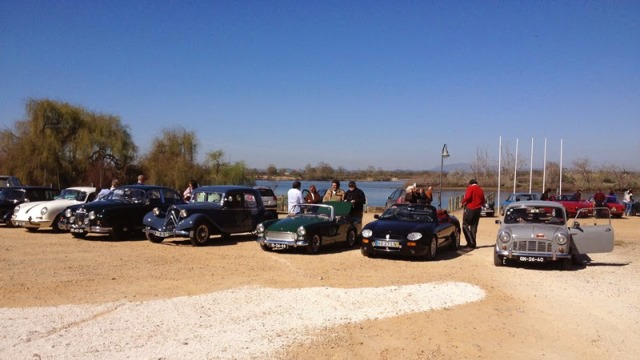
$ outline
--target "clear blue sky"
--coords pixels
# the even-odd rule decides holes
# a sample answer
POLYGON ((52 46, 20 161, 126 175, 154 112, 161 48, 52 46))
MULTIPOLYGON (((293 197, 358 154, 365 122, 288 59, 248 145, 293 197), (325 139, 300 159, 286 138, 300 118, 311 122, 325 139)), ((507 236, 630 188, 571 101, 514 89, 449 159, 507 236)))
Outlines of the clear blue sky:
POLYGON ((513 153, 519 138, 519 158, 529 158, 534 138, 534 167, 542 167, 543 141, 547 138, 547 161, 560 162, 560 139, 563 143, 563 164, 570 167, 576 158, 588 158, 595 168, 609 163, 630 169, 640 170, 640 1, 131 1, 0 1, 0 129, 13 128, 16 121, 24 119, 27 98, 48 98, 119 116, 129 127, 142 156, 162 130, 181 126, 198 134, 200 156, 221 148, 229 161, 244 161, 251 167, 302 168, 322 161, 347 168, 420 169, 439 168, 442 145, 446 143, 451 154, 444 164, 473 162, 478 149, 485 149, 497 163, 499 137, 513 153))

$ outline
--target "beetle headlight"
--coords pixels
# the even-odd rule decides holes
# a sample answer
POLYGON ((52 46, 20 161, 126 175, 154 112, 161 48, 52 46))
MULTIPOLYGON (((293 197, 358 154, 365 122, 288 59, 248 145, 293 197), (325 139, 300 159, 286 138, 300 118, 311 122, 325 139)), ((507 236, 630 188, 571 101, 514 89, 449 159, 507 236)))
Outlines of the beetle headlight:
POLYGON ((510 241, 511 239, 511 234, 507 232, 503 231, 499 233, 498 238, 501 242, 506 243, 510 241))
POLYGON ((368 229, 363 229, 361 233, 362 237, 364 237, 368 238, 372 236, 373 235, 372 230, 368 229))
POLYGON ((306 229, 302 226, 300 226, 297 230, 297 234, 300 236, 304 236, 306 233, 306 229))
POLYGON ((257 233, 264 233, 265 229, 263 224, 261 223, 257 225, 256 230, 257 233))
POLYGON ((41 215, 45 215, 47 213, 48 209, 47 207, 43 207, 40 212, 41 215))
POLYGON ((91 221, 92 220, 96 218, 96 214, 95 211, 90 211, 88 215, 88 217, 91 221))
POLYGON ((563 245, 567 243, 568 239, 566 235, 564 234, 556 234, 555 236, 555 240, 559 245, 563 245))
POLYGON ((156 208, 153 208, 152 212, 155 216, 159 216, 161 212, 159 208, 158 207, 154 207, 156 208))
POLYGON ((422 233, 416 232, 412 232, 407 235, 407 239, 411 241, 415 241, 421 239, 422 237, 422 233))
POLYGON ((182 218, 186 218, 188 215, 187 210, 185 209, 181 209, 179 215, 182 218))
POLYGON ((18 205, 14 207, 13 213, 18 213, 19 209, 20 209, 20 205, 18 205))
POLYGON ((67 218, 72 216, 72 212, 71 209, 66 209, 64 213, 65 217, 67 217, 67 218))

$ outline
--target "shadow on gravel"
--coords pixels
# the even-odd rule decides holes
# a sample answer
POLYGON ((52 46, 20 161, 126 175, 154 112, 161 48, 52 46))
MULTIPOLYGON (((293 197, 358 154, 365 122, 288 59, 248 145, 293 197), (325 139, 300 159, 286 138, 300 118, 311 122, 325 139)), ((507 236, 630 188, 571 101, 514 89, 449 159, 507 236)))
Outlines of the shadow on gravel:
MULTIPOLYGON (((225 246, 229 246, 236 245, 243 242, 255 242, 256 236, 252 234, 246 234, 232 235, 228 237, 224 238, 218 235, 211 236, 206 244, 198 247, 206 247, 225 246)), ((162 242, 156 245, 181 246, 191 246, 195 247, 188 238, 181 238, 170 238, 166 239, 162 242)))

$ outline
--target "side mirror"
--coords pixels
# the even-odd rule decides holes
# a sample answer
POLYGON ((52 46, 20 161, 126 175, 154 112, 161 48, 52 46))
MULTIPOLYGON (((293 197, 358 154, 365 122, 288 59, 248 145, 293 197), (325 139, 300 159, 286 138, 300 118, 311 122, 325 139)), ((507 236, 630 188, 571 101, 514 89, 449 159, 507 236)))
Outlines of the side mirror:
POLYGON ((572 225, 572 228, 576 229, 580 228, 580 223, 578 221, 574 221, 572 225))
POLYGON ((497 219, 495 220, 495 224, 500 224, 503 222, 501 220, 497 219))

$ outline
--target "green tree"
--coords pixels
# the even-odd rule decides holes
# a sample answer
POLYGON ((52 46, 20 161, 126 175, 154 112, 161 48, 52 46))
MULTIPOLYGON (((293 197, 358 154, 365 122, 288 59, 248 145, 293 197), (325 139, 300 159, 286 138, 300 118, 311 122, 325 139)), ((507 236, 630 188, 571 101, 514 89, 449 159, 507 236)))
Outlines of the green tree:
POLYGON ((0 167, 3 173, 7 171, 21 178, 24 183, 36 185, 51 185, 59 187, 66 187, 71 185, 90 184, 98 185, 109 182, 112 176, 122 176, 135 157, 137 150, 127 127, 123 125, 118 117, 112 115, 95 113, 67 103, 43 99, 39 100, 29 99, 26 104, 26 120, 15 123, 15 131, 5 130, 0 135, 0 148, 2 161, 0 167))
POLYGON ((194 179, 198 182, 204 173, 202 166, 196 162, 198 144, 196 136, 194 132, 188 131, 183 128, 175 128, 171 129, 163 129, 161 137, 154 138, 152 147, 148 154, 142 159, 142 167, 150 182, 180 190, 188 185, 189 180, 194 179))
POLYGON ((230 163, 224 160, 224 151, 220 150, 216 150, 207 154, 206 166, 208 170, 209 175, 207 179, 209 184, 245 185, 250 186, 255 185, 255 175, 249 170, 244 161, 230 163))

